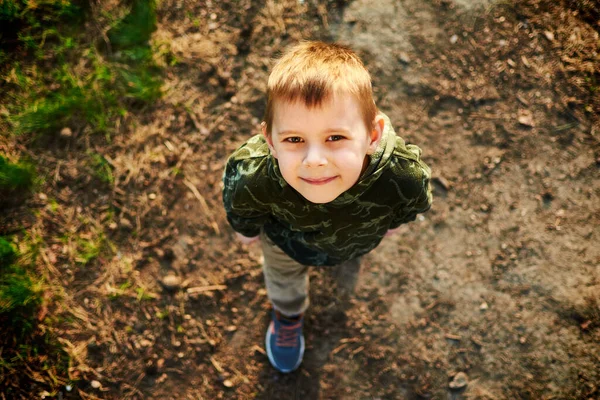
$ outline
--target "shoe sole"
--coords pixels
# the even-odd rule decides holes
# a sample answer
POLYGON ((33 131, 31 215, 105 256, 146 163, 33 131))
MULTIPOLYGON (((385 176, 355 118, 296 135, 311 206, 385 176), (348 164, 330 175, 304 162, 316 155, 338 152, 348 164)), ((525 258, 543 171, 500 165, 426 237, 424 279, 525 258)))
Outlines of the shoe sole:
POLYGON ((282 373, 289 373, 297 369, 303 360, 303 356, 305 348, 305 343, 303 334, 300 337, 300 356, 295 366, 290 369, 282 369, 277 366, 274 360, 269 343, 270 343, 271 333, 270 324, 266 335, 265 341, 265 345, 268 357, 269 360, 273 367, 282 373))

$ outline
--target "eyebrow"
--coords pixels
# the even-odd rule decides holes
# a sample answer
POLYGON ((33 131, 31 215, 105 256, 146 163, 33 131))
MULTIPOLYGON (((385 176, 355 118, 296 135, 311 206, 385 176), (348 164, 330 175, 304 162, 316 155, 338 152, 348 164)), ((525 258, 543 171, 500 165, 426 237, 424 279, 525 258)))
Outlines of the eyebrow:
MULTIPOLYGON (((350 133, 347 129, 341 128, 330 128, 321 133, 324 133, 322 134, 337 133, 342 133, 347 135, 350 133)), ((283 131, 279 132, 279 135, 293 135, 302 134, 302 132, 291 130, 285 130, 287 131, 283 131)))

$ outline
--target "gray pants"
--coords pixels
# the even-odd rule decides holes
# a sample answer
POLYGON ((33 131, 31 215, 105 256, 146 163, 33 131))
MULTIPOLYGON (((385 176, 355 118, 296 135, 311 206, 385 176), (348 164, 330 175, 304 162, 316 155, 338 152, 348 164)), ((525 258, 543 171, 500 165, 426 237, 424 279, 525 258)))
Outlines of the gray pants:
POLYGON ((309 306, 308 290, 309 286, 308 267, 297 262, 291 258, 269 239, 264 232, 261 232, 260 237, 264 260, 263 269, 267 293, 270 300, 274 308, 282 314, 286 316, 293 316, 304 312, 309 306))
MULTIPOLYGON (((275 309, 285 316, 294 316, 305 312, 309 305, 308 291, 309 287, 308 266, 303 265, 292 259, 268 238, 265 233, 261 231, 260 238, 264 259, 263 270, 268 297, 275 309)), ((339 289, 343 292, 350 292, 354 290, 360 266, 360 259, 356 258, 335 267, 328 267, 334 275, 339 289)))

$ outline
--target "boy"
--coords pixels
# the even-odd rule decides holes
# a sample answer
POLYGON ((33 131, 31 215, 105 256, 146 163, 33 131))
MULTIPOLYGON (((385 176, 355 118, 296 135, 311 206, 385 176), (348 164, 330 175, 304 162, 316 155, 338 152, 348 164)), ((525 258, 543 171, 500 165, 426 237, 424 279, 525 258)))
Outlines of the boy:
POLYGON ((417 214, 427 210, 431 207, 430 170, 420 159, 421 150, 397 137, 387 117, 378 112, 373 99, 370 75, 356 54, 346 47, 318 42, 304 42, 290 49, 275 65, 268 80, 266 111, 261 133, 251 138, 231 155, 225 168, 223 198, 228 220, 242 243, 248 244, 260 239, 264 256, 263 270, 268 296, 273 306, 272 320, 266 333, 266 350, 271 364, 282 373, 292 372, 300 365, 304 353, 303 315, 308 306, 308 266, 330 266, 353 262, 376 247, 385 235, 402 224, 414 220, 417 214))

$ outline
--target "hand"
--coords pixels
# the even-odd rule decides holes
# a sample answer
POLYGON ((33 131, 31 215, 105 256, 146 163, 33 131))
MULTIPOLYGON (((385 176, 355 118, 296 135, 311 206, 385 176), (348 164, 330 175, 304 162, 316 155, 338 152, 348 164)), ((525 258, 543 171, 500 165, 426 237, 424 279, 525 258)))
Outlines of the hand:
POLYGON ((398 231, 399 233, 400 227, 396 227, 398 228, 388 230, 385 235, 385 237, 388 237, 393 235, 397 233, 398 231))
POLYGON ((242 244, 249 245, 259 240, 259 236, 258 235, 254 237, 247 237, 235 231, 236 237, 242 244))

